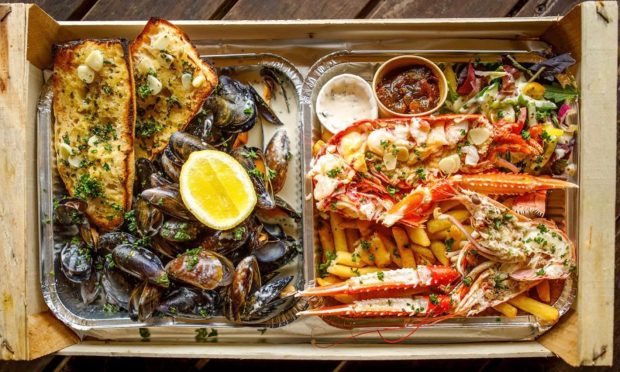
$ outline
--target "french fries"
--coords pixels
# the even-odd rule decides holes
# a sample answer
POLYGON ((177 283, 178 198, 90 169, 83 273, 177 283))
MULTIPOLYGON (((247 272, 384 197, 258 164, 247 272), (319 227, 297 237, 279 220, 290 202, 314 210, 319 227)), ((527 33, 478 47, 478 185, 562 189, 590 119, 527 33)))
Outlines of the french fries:
POLYGON ((450 215, 455 218, 455 219, 461 223, 463 223, 470 215, 469 211, 465 209, 455 209, 447 212, 446 213, 446 214, 450 215))
POLYGON ((412 249, 411 251, 409 240, 407 234, 404 229, 397 227, 392 228, 392 233, 396 242, 398 249, 401 263, 400 267, 405 268, 417 268, 414 255, 412 249))
POLYGON ((433 234, 441 231, 446 230, 452 226, 452 224, 449 220, 445 219, 432 219, 427 222, 427 229, 429 233, 433 234))
POLYGON ((449 265, 449 260, 446 254, 446 246, 443 242, 437 241, 433 241, 430 246, 430 249, 434 255, 437 259, 442 265, 447 266, 449 265))
POLYGON ((334 284, 341 282, 342 282, 342 279, 332 275, 328 275, 323 278, 319 277, 316 278, 316 281, 319 286, 324 286, 334 284))
POLYGON ((508 303, 502 303, 493 307, 495 310, 499 312, 505 316, 509 318, 513 318, 516 317, 517 313, 517 308, 516 308, 508 303))
POLYGON ((372 235, 370 242, 370 247, 369 251, 370 255, 370 259, 379 267, 387 267, 391 262, 391 254, 384 244, 382 239, 378 232, 372 235))
POLYGON ((384 271, 384 269, 375 266, 371 267, 355 268, 342 265, 336 264, 328 267, 326 270, 329 274, 331 274, 341 278, 345 278, 345 279, 366 274, 375 272, 384 271))
POLYGON ((325 221, 321 220, 318 230, 319 238, 323 252, 324 257, 329 252, 335 252, 334 240, 332 234, 331 228, 325 221))
POLYGON ((537 317, 546 322, 555 323, 559 318, 559 311, 554 307, 538 301, 527 296, 523 294, 507 301, 512 305, 519 309, 536 316, 537 317))
MULTIPOLYGON (((415 245, 412 245, 412 249, 416 256, 416 261, 418 261, 418 259, 423 260, 425 261, 424 265, 433 265, 436 260, 436 259, 432 251, 428 248, 423 247, 415 245)), ((423 263, 417 262, 421 264, 423 263)))
POLYGON ((352 267, 358 268, 366 266, 366 265, 361 259, 359 254, 355 252, 352 253, 343 251, 336 251, 336 257, 334 260, 336 264, 340 264, 352 267))
POLYGON ((336 213, 330 213, 330 217, 331 231, 333 236, 335 251, 343 251, 348 252, 347 242, 345 233, 344 229, 340 227, 340 222, 342 217, 336 213))
POLYGON ((425 247, 430 246, 430 240, 425 230, 419 227, 417 228, 406 227, 406 231, 409 238, 411 242, 420 246, 425 247))

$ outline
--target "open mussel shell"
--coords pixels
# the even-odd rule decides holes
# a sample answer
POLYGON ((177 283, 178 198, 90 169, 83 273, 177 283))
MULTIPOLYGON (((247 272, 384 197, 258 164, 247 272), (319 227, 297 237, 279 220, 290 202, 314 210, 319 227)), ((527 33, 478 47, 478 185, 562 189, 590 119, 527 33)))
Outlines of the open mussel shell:
POLYGON ((136 160, 135 171, 135 178, 133 192, 134 190, 134 195, 138 195, 142 191, 151 187, 151 175, 157 173, 157 169, 153 163, 148 159, 144 158, 140 158, 136 160))
POLYGON ((242 83, 225 75, 220 75, 218 87, 214 93, 210 96, 205 104, 205 110, 213 113, 213 125, 229 133, 236 133, 248 131, 256 124, 256 107, 254 94, 249 86, 242 83))
POLYGON ((264 230, 268 231, 275 231, 268 225, 277 225, 284 231, 285 235, 295 237, 299 236, 301 231, 301 215, 297 212, 287 203, 282 199, 276 196, 275 200, 276 204, 276 207, 269 209, 256 209, 254 214, 258 221, 260 221, 263 225, 264 230))
POLYGON ((183 253, 184 249, 180 247, 174 243, 165 239, 158 235, 156 235, 151 238, 151 247, 153 251, 161 255, 164 260, 165 261, 176 258, 178 255, 183 253))
POLYGON ((198 151, 205 150, 209 148, 209 146, 202 142, 202 140, 198 137, 189 133, 177 131, 173 133, 171 137, 168 145, 171 150, 177 157, 183 161, 187 160, 189 156, 192 152, 198 151))
POLYGON ((201 231, 201 224, 184 220, 174 219, 168 219, 163 224, 159 233, 160 236, 165 239, 172 242, 187 242, 196 240, 201 231))
POLYGON ((128 233, 120 231, 113 231, 104 234, 99 237, 98 243, 96 247, 97 251, 102 255, 108 254, 112 252, 116 246, 124 244, 133 244, 137 241, 136 237, 128 233))
POLYGON ((184 130, 184 132, 199 138, 202 142, 207 143, 211 143, 210 140, 212 134, 213 126, 214 116, 212 111, 208 109, 207 110, 203 109, 192 119, 188 125, 184 130))
POLYGON ((181 169, 183 164, 183 160, 181 159, 172 152, 169 147, 166 147, 163 152, 160 158, 161 163, 161 167, 164 173, 173 181, 178 182, 180 175, 181 169))
POLYGON ((279 119, 277 115, 269 105, 267 102, 265 102, 261 96, 252 86, 248 86, 248 90, 249 89, 253 97, 255 102, 255 106, 263 118, 272 124, 279 125, 284 125, 284 123, 279 119))
POLYGON ((97 246, 99 238, 99 233, 97 229, 89 223, 87 219, 84 219, 82 223, 80 224, 79 228, 80 236, 87 246, 94 249, 97 246))
POLYGON ((129 299, 128 308, 129 317, 135 321, 147 321, 153 314, 159 305, 163 290, 157 286, 145 281, 139 285, 132 291, 129 299))
POLYGON ((135 213, 137 229, 140 235, 149 237, 157 234, 160 230, 164 221, 163 213, 144 199, 139 197, 135 203, 135 213))
POLYGON ((273 209, 276 205, 275 199, 273 191, 266 166, 266 161, 263 152, 259 148, 242 146, 234 149, 230 153, 247 171, 252 181, 257 197, 257 207, 265 209, 273 209))
POLYGON ((58 205, 54 209, 54 218, 56 223, 67 226, 70 225, 81 225, 85 218, 84 214, 87 208, 87 204, 84 200, 76 198, 67 198, 60 201, 58 205))
POLYGON ((206 249, 227 256, 243 247, 248 241, 252 239, 253 234, 256 227, 251 218, 249 218, 234 228, 227 230, 216 230, 204 237, 201 242, 201 246, 206 249))
POLYGON ((213 289, 217 287, 229 285, 232 281, 234 270, 233 264, 225 257, 214 252, 209 251, 199 248, 190 250, 171 261, 166 265, 166 270, 170 277, 176 280, 193 286, 202 289, 213 289))
POLYGON ((83 303, 87 305, 93 303, 99 296, 101 292, 100 278, 101 278, 100 272, 95 270, 91 270, 91 274, 88 279, 80 283, 80 296, 83 303))
POLYGON ((163 186, 145 190, 141 193, 141 197, 166 214, 170 216, 186 220, 195 220, 194 216, 191 213, 185 206, 181 198, 179 191, 178 186, 163 186))
POLYGON ((280 307, 284 306, 293 295, 294 294, 283 294, 283 290, 289 285, 293 278, 292 276, 285 276, 274 279, 263 286, 252 295, 246 307, 247 309, 244 316, 247 321, 264 321, 274 316, 280 312, 280 307))
POLYGON ((89 279, 91 275, 92 265, 92 258, 91 251, 82 241, 70 241, 61 249, 60 256, 60 266, 67 279, 75 283, 80 283, 89 279))
POLYGON ((210 318, 216 315, 218 302, 216 291, 208 291, 185 287, 181 287, 166 295, 161 301, 157 310, 168 316, 174 317, 194 319, 205 319, 210 318))
POLYGON ((116 266, 123 271, 140 279, 149 281, 151 283, 163 287, 169 287, 169 279, 161 261, 154 253, 144 248, 135 246, 128 244, 122 244, 113 249, 112 256, 113 260, 116 266))
POLYGON ((245 314, 246 308, 246 304, 253 293, 261 287, 261 279, 257 259, 253 256, 248 256, 239 262, 235 270, 232 283, 229 288, 228 294, 225 305, 225 315, 230 321, 240 322, 245 314))
POLYGON ((175 184, 160 173, 152 173, 150 177, 150 188, 167 187, 165 186, 175 187, 175 184))
POLYGON ((112 268, 108 265, 105 266, 101 280, 101 285, 105 293, 106 302, 127 310, 130 296, 132 290, 135 286, 135 280, 116 269, 112 268))
POLYGON ((290 141, 285 128, 279 128, 276 132, 268 144, 265 151, 265 158, 268 169, 270 169, 270 176, 273 193, 276 194, 281 191, 286 180, 289 161, 291 157, 290 148, 290 141))
POLYGON ((275 270, 290 262, 296 255, 300 253, 300 244, 290 237, 286 239, 278 240, 270 240, 266 241, 253 249, 252 253, 256 258, 259 264, 260 269, 262 273, 267 273, 275 270))

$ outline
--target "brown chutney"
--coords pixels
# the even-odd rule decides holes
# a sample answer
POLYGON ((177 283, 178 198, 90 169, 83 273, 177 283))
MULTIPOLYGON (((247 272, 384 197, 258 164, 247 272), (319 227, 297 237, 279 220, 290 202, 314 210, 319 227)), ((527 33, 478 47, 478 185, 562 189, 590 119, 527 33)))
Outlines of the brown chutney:
POLYGON ((421 65, 413 65, 393 70, 384 76, 379 84, 375 87, 379 100, 389 109, 395 112, 403 114, 414 114, 428 111, 436 107, 440 97, 440 92, 438 78, 429 67, 421 65))

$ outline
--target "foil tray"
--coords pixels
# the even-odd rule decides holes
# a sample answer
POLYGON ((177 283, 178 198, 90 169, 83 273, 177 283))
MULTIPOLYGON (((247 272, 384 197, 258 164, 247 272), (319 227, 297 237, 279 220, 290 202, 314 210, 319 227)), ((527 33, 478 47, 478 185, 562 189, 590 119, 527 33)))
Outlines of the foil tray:
MULTIPOLYGON (((304 126, 304 141, 305 173, 309 173, 312 156, 311 151, 313 143, 320 138, 321 126, 314 109, 317 96, 322 86, 333 77, 345 73, 356 75, 361 77, 371 84, 374 74, 381 64, 391 58, 405 54, 416 54, 427 58, 437 63, 448 62, 466 62, 478 59, 482 61, 492 60, 502 53, 495 51, 402 51, 377 50, 365 51, 355 50, 334 52, 317 61, 310 69, 304 81, 302 92, 302 107, 304 126)), ((533 339, 550 329, 551 325, 542 323, 533 315, 521 315, 514 318, 509 318, 502 316, 480 316, 468 318, 462 317, 449 319, 439 323, 426 326, 419 318, 357 318, 341 316, 323 317, 324 322, 332 326, 344 329, 376 329, 397 327, 410 328, 421 327, 409 339, 413 342, 427 342, 436 340, 436 335, 439 331, 454 335, 453 341, 479 341, 482 334, 488 340, 494 339, 515 340, 533 339)), ((309 286, 313 286, 320 262, 320 248, 316 231, 318 215, 312 197, 312 181, 306 178, 304 186, 305 201, 304 224, 307 228, 304 233, 304 239, 306 254, 306 275, 309 286)), ((567 232, 572 241, 576 241, 577 227, 577 191, 569 190, 555 190, 548 196, 546 217, 552 219, 560 226, 567 226, 567 232)), ((575 298, 576 288, 573 277, 566 280, 559 296, 553 305, 563 315, 569 310, 575 298)), ((512 52, 521 61, 527 61, 535 56, 526 51, 512 52)), ((327 298, 323 304, 328 306, 340 304, 327 298)), ((569 181, 578 183, 577 175, 569 181)))
MULTIPOLYGON (((59 253, 63 244, 62 239, 54 234, 53 223, 53 200, 67 195, 55 165, 55 154, 53 150, 53 135, 52 94, 50 87, 45 86, 38 107, 38 131, 39 208, 42 219, 40 229, 40 244, 41 286, 44 299, 54 315, 74 330, 86 335, 104 329, 138 329, 144 327, 185 327, 194 336, 193 328, 218 327, 252 327, 267 328, 283 326, 295 320, 297 312, 304 308, 305 302, 293 297, 284 306, 287 310, 264 322, 235 324, 220 316, 203 320, 163 317, 154 317, 145 322, 135 322, 130 320, 126 312, 110 313, 103 312, 102 301, 87 305, 81 302, 79 285, 67 281, 59 266, 59 253)), ((300 96, 302 76, 293 65, 283 58, 272 54, 234 54, 202 57, 215 65, 219 72, 223 72, 262 91, 260 69, 267 67, 277 71, 283 80, 282 87, 287 96, 287 104, 279 87, 272 98, 272 107, 279 117, 284 122, 291 141, 291 158, 284 188, 278 195, 296 210, 302 213, 301 168, 301 125, 300 96)), ((301 252, 294 259, 279 270, 280 275, 293 275, 292 284, 300 290, 304 285, 304 258, 301 252)), ((263 148, 279 127, 268 123, 261 125, 257 124, 249 133, 248 144, 263 148)), ((300 225, 296 236, 302 244, 302 230, 300 225)))

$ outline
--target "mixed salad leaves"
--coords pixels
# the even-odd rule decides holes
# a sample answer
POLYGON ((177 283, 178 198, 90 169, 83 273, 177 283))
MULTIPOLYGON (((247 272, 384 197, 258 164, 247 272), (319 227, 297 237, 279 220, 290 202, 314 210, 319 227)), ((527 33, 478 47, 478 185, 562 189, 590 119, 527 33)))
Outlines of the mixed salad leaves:
POLYGON ((542 148, 542 154, 531 160, 509 151, 501 155, 507 170, 515 172, 525 172, 533 174, 552 174, 558 176, 568 176, 574 172, 575 166, 569 161, 575 143, 578 91, 573 76, 565 70, 576 62, 569 54, 563 54, 535 63, 520 63, 510 55, 503 56, 500 62, 477 62, 446 64, 442 68, 448 81, 449 91, 448 98, 440 113, 453 113, 484 114, 497 127, 506 131, 507 136, 519 136, 532 144, 536 144, 542 148))

